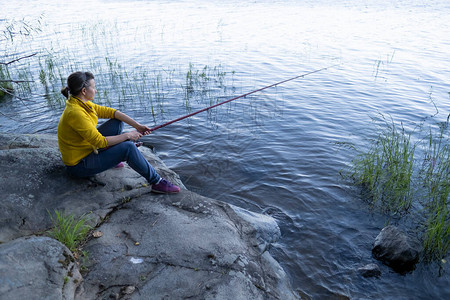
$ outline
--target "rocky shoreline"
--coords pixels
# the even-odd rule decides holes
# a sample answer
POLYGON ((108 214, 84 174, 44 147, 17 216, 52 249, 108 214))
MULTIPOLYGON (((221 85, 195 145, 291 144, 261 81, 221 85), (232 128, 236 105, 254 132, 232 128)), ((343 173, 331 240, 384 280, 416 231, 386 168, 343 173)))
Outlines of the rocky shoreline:
POLYGON ((2 208, 0 212, 0 299, 233 299, 298 299, 284 271, 268 251, 270 244, 278 240, 281 235, 275 220, 269 216, 258 214, 189 192, 183 185, 178 175, 169 169, 149 148, 141 147, 142 152, 160 174, 182 187, 182 191, 175 195, 153 195, 144 179, 128 167, 109 170, 90 179, 74 179, 67 176, 58 151, 56 135, 20 135, 0 134, 0 185, 2 192, 2 208), (61 243, 44 234, 52 225, 49 213, 56 210, 63 211, 79 216, 88 214, 90 224, 103 234, 100 238, 91 237, 82 249, 87 255, 84 260, 74 258, 72 253, 61 243))

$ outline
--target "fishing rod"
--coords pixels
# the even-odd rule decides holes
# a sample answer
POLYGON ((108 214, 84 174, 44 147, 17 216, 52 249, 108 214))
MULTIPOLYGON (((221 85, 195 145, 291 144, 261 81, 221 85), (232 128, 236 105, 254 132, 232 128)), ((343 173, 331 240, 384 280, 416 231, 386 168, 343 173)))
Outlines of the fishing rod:
POLYGON ((208 107, 202 109, 197 111, 178 118, 163 124, 157 126, 150 129, 151 133, 152 132, 166 126, 190 117, 200 113, 216 107, 227 103, 247 96, 260 91, 279 85, 284 83, 290 81, 310 75, 330 68, 335 67, 341 64, 340 62, 339 64, 337 64, 326 67, 305 73, 276 83, 264 87, 233 98, 227 100, 208 107))

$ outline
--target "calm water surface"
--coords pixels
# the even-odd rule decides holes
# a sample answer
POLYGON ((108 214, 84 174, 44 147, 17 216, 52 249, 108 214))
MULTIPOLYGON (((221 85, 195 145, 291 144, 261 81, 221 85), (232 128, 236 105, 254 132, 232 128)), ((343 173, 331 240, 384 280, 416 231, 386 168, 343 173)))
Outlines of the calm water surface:
MULTIPOLYGON (((2 25, 13 19, 37 20, 40 16, 43 28, 31 38, 11 44, 3 41, 1 61, 9 61, 11 52, 23 56, 38 51, 43 63, 49 52, 61 66, 62 77, 78 69, 96 71, 99 102, 119 108, 143 123, 154 126, 214 103, 217 97, 222 100, 304 73, 338 63, 342 65, 252 95, 156 131, 144 141, 151 143, 168 166, 176 171, 190 190, 258 212, 268 213, 279 221, 283 236, 271 251, 286 270, 295 289, 305 297, 316 299, 448 299, 450 295, 448 262, 440 277, 438 265, 420 263, 414 272, 404 275, 395 273, 372 258, 371 249, 375 238, 387 220, 385 216, 370 212, 356 188, 340 178, 339 171, 348 166, 355 155, 354 151, 337 149, 336 142, 350 142, 359 147, 367 146, 376 133, 371 118, 379 112, 393 117, 396 123, 402 122, 406 129, 413 129, 422 122, 429 126, 446 119, 450 111, 450 31, 448 19, 450 5, 448 1, 251 1, 80 1, 70 4, 59 1, 1 1, 2 25), (105 57, 114 60, 130 73, 148 69, 149 82, 160 76, 159 98, 153 98, 153 115, 146 91, 118 90, 110 79, 115 71, 108 67, 105 57), (212 85, 187 103, 183 88, 190 64, 196 68, 219 66, 226 73, 224 87, 212 85), (369 263, 379 263, 383 274, 380 278, 364 279, 356 269, 369 263)), ((56 94, 39 86, 27 100, 7 99, 0 103, 0 130, 13 133, 55 132, 63 104, 55 100, 56 94)), ((33 71, 32 80, 39 82, 39 65, 37 60, 23 60, 13 68, 28 68, 33 71)), ((129 77, 130 82, 140 83, 143 79, 129 77)))

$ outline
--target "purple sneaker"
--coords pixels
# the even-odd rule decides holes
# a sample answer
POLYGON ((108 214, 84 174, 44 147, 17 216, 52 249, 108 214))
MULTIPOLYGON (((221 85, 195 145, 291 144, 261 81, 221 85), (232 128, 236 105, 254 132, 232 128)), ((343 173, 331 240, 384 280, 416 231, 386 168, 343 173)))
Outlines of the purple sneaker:
POLYGON ((125 166, 123 162, 121 162, 115 166, 116 167, 113 167, 118 169, 119 168, 123 168, 125 166))
POLYGON ((161 179, 157 184, 153 184, 151 190, 152 192, 169 194, 172 193, 178 193, 180 190, 180 188, 163 178, 161 178, 161 179))

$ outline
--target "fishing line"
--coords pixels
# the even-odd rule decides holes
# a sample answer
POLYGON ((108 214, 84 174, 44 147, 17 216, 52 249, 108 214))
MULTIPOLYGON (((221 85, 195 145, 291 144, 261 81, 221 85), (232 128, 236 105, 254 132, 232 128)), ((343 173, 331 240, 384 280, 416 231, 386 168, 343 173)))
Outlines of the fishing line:
POLYGON ((321 71, 341 65, 341 63, 329 66, 319 69, 302 74, 282 81, 272 84, 250 92, 241 95, 224 101, 197 111, 186 115, 165 123, 152 128, 149 130, 152 132, 159 129, 171 124, 177 122, 195 115, 208 110, 227 103, 247 96, 257 92, 285 83, 296 79, 305 77, 305 76, 320 72, 321 71))

